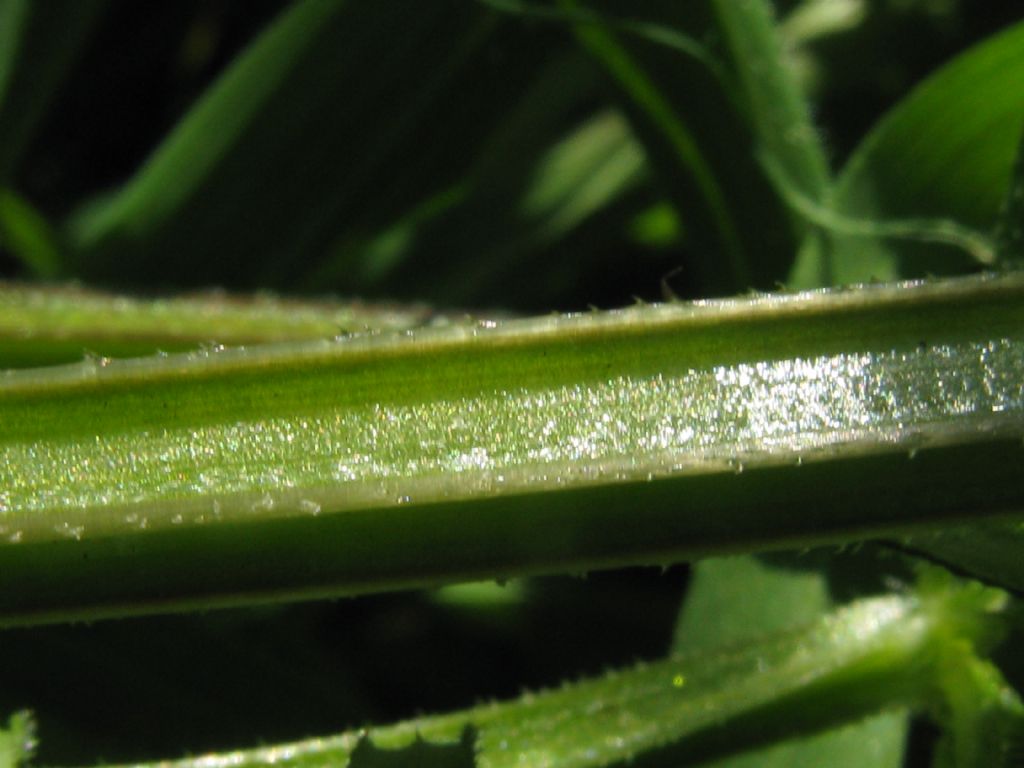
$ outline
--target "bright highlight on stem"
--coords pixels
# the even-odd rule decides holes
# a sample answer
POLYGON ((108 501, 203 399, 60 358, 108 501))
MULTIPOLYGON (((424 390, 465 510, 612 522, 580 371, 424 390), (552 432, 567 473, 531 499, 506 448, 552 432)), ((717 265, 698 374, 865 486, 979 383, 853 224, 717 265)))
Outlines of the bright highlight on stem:
POLYGON ((453 327, 123 361, 89 360, 67 367, 8 372, 0 382, 0 566, 23 577, 37 600, 0 591, 0 611, 59 615, 55 583, 94 568, 108 579, 128 568, 134 583, 109 598, 117 605, 248 599, 248 593, 289 597, 578 567, 673 560, 722 550, 787 546, 908 530, 923 521, 1012 512, 1024 501, 1024 483, 1016 470, 1024 422, 1024 279, 1006 276, 626 309, 616 312, 453 327), (253 558, 265 553, 270 561, 236 575, 222 557, 253 558), (201 562, 224 576, 200 584, 201 562))

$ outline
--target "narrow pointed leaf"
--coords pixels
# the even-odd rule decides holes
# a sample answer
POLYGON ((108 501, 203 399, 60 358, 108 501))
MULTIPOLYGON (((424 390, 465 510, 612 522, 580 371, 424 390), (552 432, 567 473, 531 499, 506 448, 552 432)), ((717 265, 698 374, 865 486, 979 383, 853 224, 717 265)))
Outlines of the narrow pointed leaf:
MULTIPOLYGON (((735 73, 739 91, 755 139, 752 155, 768 159, 804 197, 815 202, 823 202, 831 184, 831 175, 821 140, 811 118, 811 109, 796 79, 796 71, 783 44, 771 4, 765 0, 714 0, 713 5, 718 24, 727 41, 731 66, 735 73)), ((794 232, 807 237, 807 261, 821 257, 819 233, 814 230, 813 224, 792 211, 794 232)), ((776 257, 776 280, 780 280, 793 267, 786 255, 776 257)), ((819 287, 806 282, 800 288, 819 287)))
MULTIPOLYGON (((786 270, 797 240, 787 221, 785 209, 756 162, 757 130, 742 104, 738 107, 719 57, 696 41, 720 34, 708 3, 654 5, 644 10, 645 17, 617 23, 617 16, 589 16, 574 27, 581 44, 605 67, 621 94, 640 140, 644 143, 653 168, 676 207, 685 228, 693 260, 683 270, 697 276, 706 293, 727 293, 755 286, 772 287, 786 270), (681 37, 688 46, 670 43, 681 37), (632 32, 639 27, 645 34, 632 32)), ((567 13, 617 7, 614 1, 589 4, 563 3, 567 13)))
POLYGON ((771 3, 764 0, 715 0, 713 6, 720 26, 727 38, 732 66, 736 74, 761 152, 769 154, 784 169, 787 176, 806 196, 816 200, 823 198, 830 182, 830 175, 824 150, 811 118, 810 108, 798 84, 784 48, 771 3))
MULTIPOLYGON (((429 196, 460 181, 482 141, 549 54, 547 40, 532 46, 522 43, 519 28, 501 27, 493 13, 475 4, 445 2, 419 7, 411 14, 402 2, 346 3, 339 0, 306 0, 290 5, 229 65, 125 185, 83 204, 68 221, 68 231, 77 256, 77 274, 110 283, 161 277, 165 284, 288 285, 315 266, 342 233, 378 233, 429 196), (512 69, 492 54, 507 45, 523 55, 512 69)), ((314 289, 353 287, 342 282, 314 289)))
POLYGON ((26 201, 9 189, 0 189, 0 246, 24 264, 36 277, 52 279, 62 271, 63 256, 55 234, 46 219, 26 201))
POLYGON ((300 65, 326 24, 338 15, 344 4, 338 0, 327 0, 323 2, 300 2, 286 12, 251 46, 201 99, 160 148, 151 156, 137 175, 113 195, 93 205, 76 221, 73 231, 81 247, 87 249, 123 231, 142 237, 159 228, 176 215, 231 152, 275 95, 287 85, 289 75, 300 65))
MULTIPOLYGON (((553 99, 564 103, 565 112, 579 105, 559 95, 569 84, 586 93, 580 77, 592 63, 559 60, 550 75, 538 82, 477 159, 477 165, 462 183, 437 195, 367 241, 343 234, 320 269, 315 270, 304 283, 306 288, 343 281, 377 292, 384 286, 397 295, 430 295, 443 304, 473 306, 499 295, 506 304, 517 300, 516 285, 526 284, 538 294, 534 267, 543 262, 553 272, 561 271, 551 262, 553 247, 600 214, 605 214, 604 229, 615 233, 619 220, 610 209, 647 180, 646 157, 621 115, 609 110, 596 113, 566 132, 546 126, 535 113, 553 99)), ((580 259, 571 249, 562 259, 580 259)))

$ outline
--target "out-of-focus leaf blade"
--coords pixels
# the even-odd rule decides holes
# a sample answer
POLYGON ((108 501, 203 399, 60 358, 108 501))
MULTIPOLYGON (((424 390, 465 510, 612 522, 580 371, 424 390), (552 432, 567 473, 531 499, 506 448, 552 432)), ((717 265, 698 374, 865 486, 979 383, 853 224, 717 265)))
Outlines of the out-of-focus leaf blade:
MULTIPOLYGON (((717 20, 727 42, 731 67, 735 72, 740 98, 745 107, 755 138, 753 150, 762 162, 769 161, 804 198, 817 202, 823 201, 831 181, 828 163, 820 138, 811 118, 810 108, 797 80, 796 71, 784 47, 771 4, 765 0, 712 0, 717 20)), ((790 211, 794 218, 794 231, 806 236, 806 259, 821 258, 821 238, 812 221, 801 220, 797 211, 790 211)), ((776 256, 776 279, 780 280, 792 267, 791 260, 783 260, 776 256)), ((807 283, 800 288, 818 287, 807 283)))
POLYGON ((555 240, 602 206, 604 202, 637 179, 644 163, 643 151, 633 141, 627 127, 616 114, 600 116, 569 136, 544 156, 521 203, 522 213, 526 218, 540 221, 537 237, 544 240, 555 240))
MULTIPOLYGON (((780 280, 789 269, 791 252, 783 246, 776 250, 771 236, 754 247, 745 231, 767 234, 779 225, 767 216, 780 202, 760 187, 764 175, 753 159, 767 154, 802 194, 815 201, 823 200, 830 181, 827 159, 777 29, 772 8, 767 2, 717 1, 691 4, 686 10, 654 4, 655 19, 640 22, 593 16, 578 27, 580 36, 617 79, 635 105, 644 125, 651 122, 655 147, 667 144, 675 156, 675 165, 656 164, 659 172, 669 175, 683 217, 696 217, 696 247, 710 250, 701 258, 712 263, 726 255, 731 265, 710 280, 712 292, 715 280, 732 279, 736 288, 780 280), (722 65, 694 39, 713 35, 723 38, 722 65), (713 88, 703 93, 699 85, 708 79, 731 96, 716 104, 713 88), (700 50, 685 56, 681 46, 669 44, 675 34, 700 50), (672 167, 692 180, 695 192, 668 170, 672 167), (725 142, 731 142, 732 155, 726 158, 725 142), (614 31, 626 33, 616 42, 614 31), (711 225, 716 233, 703 232, 711 225), (713 113, 718 124, 706 117, 713 113), (672 68, 665 63, 675 57, 672 68)), ((792 223, 793 234, 809 232, 808 222, 795 213, 792 223)), ((705 266, 705 281, 717 271, 715 266, 705 266)))
POLYGON ((26 265, 37 277, 50 278, 57 276, 62 267, 62 257, 56 235, 44 217, 23 199, 9 189, 0 189, 0 245, 26 265))
POLYGON ((124 231, 143 236, 156 230, 181 211, 183 206, 225 159, 278 92, 290 85, 289 77, 300 65, 323 29, 344 6, 342 0, 307 1, 297 3, 264 33, 222 76, 200 100, 133 178, 114 194, 91 205, 74 222, 73 233, 80 247, 87 250, 106 239, 124 231))
POLYGON ((612 207, 647 180, 646 156, 624 120, 615 112, 602 112, 589 118, 520 167, 519 179, 492 184, 482 179, 463 208, 425 228, 418 244, 412 285, 437 285, 427 289, 447 303, 460 304, 502 294, 502 285, 514 281, 520 273, 533 271, 544 261, 552 271, 558 268, 550 263, 551 250, 600 212, 607 216, 607 226, 615 227, 619 222, 612 207), (456 242, 464 248, 463 259, 433 268, 429 254, 443 248, 446 242, 456 242))
MULTIPOLYGON (((553 263, 552 250, 601 212, 609 215, 596 224, 613 235, 622 221, 613 208, 646 181, 645 156, 624 120, 614 110, 591 111, 599 72, 591 59, 572 49, 546 64, 515 105, 506 106, 503 119, 486 138, 470 169, 457 184, 428 197, 396 221, 376 232, 345 232, 329 248, 322 264, 302 280, 303 289, 344 280, 359 291, 400 296, 428 295, 441 304, 471 306, 500 299, 513 305, 517 299, 516 285, 541 262, 549 272, 558 272, 561 265, 553 263)), ((580 255, 565 252, 560 259, 579 259, 580 255)), ((524 282, 536 287, 536 273, 524 282)))
MULTIPOLYGON (((123 188, 80 209, 68 227, 78 251, 79 274, 123 282, 158 274, 166 284, 295 282, 319 261, 342 233, 380 233, 430 196, 461 181, 477 149, 549 53, 552 36, 535 41, 517 25, 501 24, 493 12, 475 4, 443 2, 411 8, 396 0, 368 4, 323 0, 307 0, 290 6, 220 77, 123 188), (517 66, 502 67, 502 56, 514 49, 517 66)), ((341 277, 336 285, 315 285, 316 290, 353 288, 341 277)))
POLYGON ((639 114, 650 122, 655 134, 672 160, 672 164, 681 180, 680 188, 694 187, 686 196, 686 212, 694 217, 688 229, 695 237, 702 233, 714 255, 704 262, 702 282, 714 291, 747 283, 751 280, 750 271, 740 238, 740 227, 729 208, 729 199, 702 153, 696 137, 676 108, 651 78, 609 30, 598 24, 588 24, 577 27, 577 33, 584 46, 605 65, 631 99, 639 114))
POLYGON ((726 36, 730 57, 756 137, 760 152, 770 156, 804 195, 816 200, 823 198, 830 182, 827 159, 816 129, 812 123, 810 110, 786 57, 771 5, 764 0, 714 0, 713 4, 720 27, 726 36))
POLYGON ((819 733, 782 741, 750 751, 700 764, 700 768, 819 768, 824 765, 833 768, 901 768, 904 764, 907 715, 898 712, 872 716, 858 723, 841 726, 819 733))
POLYGON ((822 576, 814 571, 791 571, 773 567, 753 557, 707 559, 697 565, 677 627, 673 648, 678 652, 699 651, 747 642, 760 637, 811 624, 831 607, 827 584, 822 576))
MULTIPOLYGON (((987 233, 994 225, 1003 195, 1009 184, 1013 160, 1024 123, 1024 102, 1019 85, 1024 81, 1024 23, 1014 26, 965 52, 920 85, 881 121, 850 158, 838 179, 830 205, 837 214, 866 223, 904 220, 934 220, 936 230, 959 227, 987 233)), ((902 239, 873 235, 870 226, 865 226, 863 236, 835 234, 822 261, 815 249, 804 247, 790 280, 794 285, 851 283, 866 280, 962 272, 979 266, 963 249, 937 249, 934 244, 922 245, 920 235, 902 239)))
POLYGON ((32 131, 106 5, 108 0, 50 0, 43 2, 28 0, 0 0, 0 184, 8 184, 24 148, 31 137, 32 131))
POLYGON ((13 715, 9 718, 6 728, 0 729, 0 768, 18 768, 28 763, 35 745, 35 727, 30 715, 24 711, 13 715))
MULTIPOLYGON (((417 736, 407 745, 388 749, 378 748, 370 739, 365 737, 360 740, 352 751, 346 768, 442 768, 477 768, 475 742, 476 734, 472 727, 466 725, 460 740, 432 742, 417 736)), ((327 760, 340 760, 342 755, 334 755, 327 760)))
POLYGON ((790 46, 799 46, 818 39, 839 33, 846 32, 860 24, 867 14, 866 0, 804 0, 796 5, 780 23, 780 32, 790 46))
MULTIPOLYGON (((686 231, 691 260, 682 270, 696 276, 705 293, 713 294, 757 287, 772 287, 785 270, 797 241, 788 215, 755 160, 756 130, 733 95, 711 50, 701 56, 687 55, 676 46, 663 44, 651 35, 630 34, 611 12, 605 24, 600 16, 574 26, 582 43, 608 71, 618 87, 657 176, 674 201, 686 231)), ((644 23, 647 29, 662 27, 673 34, 702 39, 716 27, 710 8, 704 3, 652 4, 643 8, 645 16, 628 24, 644 23)), ((622 4, 600 2, 593 8, 622 10, 622 4)))

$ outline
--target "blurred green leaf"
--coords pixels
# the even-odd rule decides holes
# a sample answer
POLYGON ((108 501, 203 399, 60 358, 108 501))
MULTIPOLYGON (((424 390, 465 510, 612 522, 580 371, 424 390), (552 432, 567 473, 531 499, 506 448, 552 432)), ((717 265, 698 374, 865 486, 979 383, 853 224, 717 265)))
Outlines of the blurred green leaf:
POLYGON ((511 287, 520 274, 542 261, 552 270, 552 249, 600 212, 606 213, 605 229, 614 231, 620 224, 612 209, 646 180, 645 155, 624 120, 614 110, 589 111, 595 92, 596 69, 589 59, 574 51, 554 56, 514 104, 504 107, 503 119, 486 138, 471 167, 460 182, 423 200, 392 224, 375 233, 344 233, 330 246, 323 265, 303 280, 303 288, 346 280, 366 293, 386 290, 390 295, 427 295, 444 304, 473 305, 496 295, 514 304, 511 287))
POLYGON ((820 38, 851 30, 862 22, 867 13, 866 0, 803 0, 792 9, 781 22, 779 32, 790 46, 799 46, 820 38))
MULTIPOLYGON (((852 37, 851 33, 858 29, 870 15, 866 0, 803 0, 790 9, 779 22, 778 33, 785 48, 792 76, 806 95, 815 102, 816 112, 820 114, 820 106, 817 102, 823 92, 826 79, 830 73, 818 51, 821 43, 834 42, 835 38, 852 37)), ((830 130, 829 139, 834 138, 830 130)))
POLYGON ((669 154, 672 165, 680 178, 685 200, 682 207, 688 217, 693 216, 690 229, 694 237, 706 237, 704 243, 713 249, 712 255, 703 262, 702 282, 720 286, 720 290, 750 281, 750 269, 740 241, 739 228, 727 207, 728 198, 702 154, 696 138, 669 98, 665 95, 609 29, 593 22, 577 27, 577 33, 584 46, 602 62, 632 100, 637 111, 651 124, 651 128, 663 146, 658 154, 669 154))
POLYGON ((777 28, 771 4, 763 0, 713 0, 716 17, 727 42, 730 54, 729 60, 735 73, 743 103, 754 130, 759 154, 769 156, 804 196, 818 201, 824 197, 830 182, 828 163, 816 129, 812 122, 810 109, 797 83, 777 28))
POLYGON ((0 185, 9 183, 24 149, 31 138, 33 130, 107 4, 107 0, 47 0, 41 3, 30 0, 0 0, 0 185))
POLYGON ((627 127, 617 114, 598 115, 550 150, 542 159, 521 202, 521 216, 541 222, 536 237, 543 240, 555 239, 574 227, 578 222, 600 209, 605 202, 638 178, 644 165, 643 150, 634 143, 627 127))
POLYGON ((371 291, 383 282, 393 278, 393 273, 409 262, 422 229, 430 223, 464 204, 470 194, 464 182, 433 193, 396 221, 374 232, 365 235, 349 232, 344 233, 327 247, 327 252, 320 266, 302 278, 301 287, 311 291, 325 285, 343 284, 359 291, 371 291))
POLYGON ((20 712, 11 716, 5 729, 0 729, 0 768, 17 768, 27 763, 31 756, 35 746, 35 727, 29 712, 20 712))
POLYGON ((154 152, 137 175, 114 194, 90 205, 73 222, 72 232, 79 246, 87 250, 106 239, 124 232, 143 238, 172 219, 251 129, 274 96, 291 84, 288 80, 309 53, 318 35, 345 4, 340 0, 305 1, 297 4, 267 29, 200 100, 162 145, 154 152))
MULTIPOLYGON (((716 18, 729 47, 729 59, 738 84, 737 90, 755 134, 754 157, 771 164, 769 176, 778 187, 780 175, 785 179, 783 189, 797 189, 801 198, 817 202, 823 201, 831 183, 829 167, 820 138, 811 118, 811 110, 797 81, 797 74, 786 50, 770 3, 765 0, 712 0, 716 18)), ((808 252, 820 243, 820 233, 814 229, 815 222, 800 218, 798 211, 793 209, 794 231, 806 236, 808 252)), ((787 259, 777 264, 776 280, 791 270, 791 254, 786 254, 787 259)))
MULTIPOLYGON (((835 236, 875 239, 878 243, 886 239, 908 243, 942 245, 956 248, 971 257, 979 264, 993 264, 995 259, 995 247, 990 237, 950 219, 902 219, 878 220, 854 218, 840 213, 803 195, 785 175, 781 168, 768 156, 763 156, 761 161, 792 209, 808 221, 835 236)), ((802 289, 817 285, 823 274, 825 254, 831 246, 817 236, 811 236, 804 247, 789 284, 790 289, 802 289)))
POLYGON ((38 278, 52 278, 58 275, 62 268, 62 258, 56 235, 44 217, 29 204, 10 189, 0 189, 0 244, 22 262, 38 278))
POLYGON ((724 293, 753 287, 771 287, 784 274, 795 247, 796 235, 786 211, 756 161, 753 149, 760 141, 742 90, 728 78, 721 62, 730 63, 730 50, 716 58, 714 49, 696 54, 665 42, 672 35, 701 40, 714 33, 716 20, 708 3, 644 5, 642 18, 625 21, 611 12, 624 6, 608 0, 597 5, 608 17, 577 22, 574 27, 581 42, 607 70, 619 88, 638 135, 644 143, 654 171, 675 204, 687 235, 689 261, 682 266, 690 285, 701 284, 706 294, 724 293), (629 26, 643 22, 647 30, 663 28, 663 36, 629 34, 629 26))
MULTIPOLYGON (((342 233, 365 233, 370 240, 433 195, 460 182, 482 141, 503 117, 503 106, 514 100, 549 56, 551 37, 524 46, 521 27, 501 24, 486 8, 453 0, 424 6, 412 14, 401 0, 347 4, 336 0, 306 0, 289 7, 221 76, 124 187, 83 207, 69 222, 81 275, 124 282, 156 274, 169 283, 289 284, 311 271, 342 233), (502 64, 509 49, 518 52, 514 69, 502 64)), ((334 286, 317 285, 316 289, 353 287, 342 274, 334 286)))
POLYGON ((841 218, 861 222, 861 237, 841 229, 832 235, 825 254, 808 245, 803 248, 790 280, 795 287, 816 284, 843 284, 873 279, 883 280, 967 271, 979 266, 963 248, 940 250, 932 242, 925 247, 920 240, 933 241, 952 231, 970 236, 991 230, 1010 179, 1014 157, 1024 121, 1024 100, 1019 83, 1024 82, 1024 22, 968 50, 920 85, 879 123, 848 161, 833 191, 830 207, 841 218), (899 233, 898 221, 907 219, 914 224, 901 240, 890 236, 899 233))
POLYGON ((566 239, 599 212, 606 216, 606 226, 618 226, 613 207, 645 181, 647 171, 645 154, 620 114, 609 111, 594 114, 532 158, 523 158, 514 184, 508 178, 493 184, 484 179, 476 186, 474 198, 453 217, 428 229, 418 249, 419 263, 426 266, 428 251, 440 249, 446 241, 463 245, 463 259, 446 264, 432 277, 418 274, 425 282, 436 280, 445 300, 458 303, 481 296, 501 296, 501 284, 517 271, 534 269, 554 245, 566 239), (461 238, 452 231, 461 225, 461 238))
POLYGON ((778 32, 771 6, 763 2, 720 2, 716 0, 679 7, 665 4, 646 5, 644 21, 598 16, 577 22, 578 34, 618 81, 632 104, 638 130, 675 200, 692 241, 701 283, 711 291, 772 286, 788 272, 798 237, 808 230, 806 219, 792 214, 787 226, 780 202, 756 157, 769 155, 806 197, 821 201, 829 184, 828 165, 806 102, 778 32), (687 39, 722 39, 721 49, 707 50, 668 44, 670 34, 687 39))
POLYGON ((771 566, 753 557, 734 557, 704 560, 697 565, 676 630, 674 649, 679 652, 696 651, 736 644, 810 624, 832 607, 827 584, 822 575, 814 571, 785 570, 771 566))

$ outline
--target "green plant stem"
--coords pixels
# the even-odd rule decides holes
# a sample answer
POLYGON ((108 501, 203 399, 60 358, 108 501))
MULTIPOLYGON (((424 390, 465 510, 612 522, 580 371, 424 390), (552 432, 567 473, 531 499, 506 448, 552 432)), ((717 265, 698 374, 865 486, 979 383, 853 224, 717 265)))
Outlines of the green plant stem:
POLYGON ((336 302, 286 300, 267 295, 243 297, 212 293, 183 298, 146 300, 97 292, 77 287, 0 283, 0 368, 26 367, 80 361, 86 353, 95 357, 129 357, 194 349, 202 345, 236 345, 333 337, 339 334, 375 330, 401 330, 413 328, 437 318, 424 306, 394 306, 336 302))
MULTIPOLYGON (((999 610, 1006 600, 1000 593, 970 585, 859 601, 799 629, 709 653, 678 656, 501 703, 484 704, 469 710, 301 742, 158 764, 178 768, 267 765, 359 767, 408 763, 361 760, 369 751, 411 755, 416 743, 438 747, 472 740, 476 759, 442 763, 492 768, 514 766, 584 768, 629 764, 650 768, 691 764, 761 746, 767 741, 852 721, 884 709, 943 707, 943 679, 964 674, 979 663, 973 649, 987 650, 1000 632, 999 610), (360 749, 364 739, 373 749, 360 749)), ((970 680, 950 695, 982 699, 994 711, 991 691, 974 692, 970 680)), ((966 729, 952 746, 960 748, 977 736, 966 729)))
POLYGON ((713 8, 730 50, 732 62, 762 153, 774 158, 793 185, 805 196, 815 201, 823 200, 830 182, 830 174, 825 153, 811 118, 809 105, 800 90, 783 49, 771 3, 764 0, 713 0, 713 8))
POLYGON ((644 563, 664 563, 721 552, 810 545, 879 535, 900 536, 922 525, 1004 516, 1024 508, 1024 480, 1017 468, 1024 428, 1024 277, 1002 276, 632 309, 614 312, 454 327, 124 361, 91 360, 59 368, 8 372, 0 381, 0 614, 5 624, 351 593, 478 578, 644 563))

